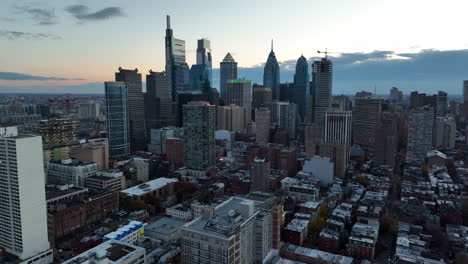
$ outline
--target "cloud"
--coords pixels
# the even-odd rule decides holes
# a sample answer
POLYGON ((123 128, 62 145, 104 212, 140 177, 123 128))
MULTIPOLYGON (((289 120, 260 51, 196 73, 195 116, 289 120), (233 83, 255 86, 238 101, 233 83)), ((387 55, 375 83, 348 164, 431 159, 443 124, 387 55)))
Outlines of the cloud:
MULTIPOLYGON (((333 93, 338 94, 353 94, 357 91, 364 90, 373 91, 376 84, 378 93, 387 94, 389 89, 393 86, 399 87, 406 93, 417 90, 432 93, 442 90, 446 91, 450 94, 462 94, 462 80, 468 79, 468 49, 444 51, 438 50, 423 50, 413 53, 399 53, 392 51, 376 51, 365 53, 358 52, 354 53, 344 53, 337 56, 329 56, 333 63, 333 93)), ((263 64, 250 67, 239 67, 237 77, 249 79, 257 83, 263 83, 263 64)), ((280 62, 280 76, 281 82, 292 82, 297 58, 280 62)), ((213 69, 213 85, 219 88, 219 69, 213 69)), ((308 58, 310 74, 313 60, 319 59, 317 56, 308 58)))
POLYGON ((26 6, 16 6, 15 8, 19 14, 20 13, 26 14, 30 17, 29 18, 36 22, 39 25, 52 25, 57 23, 57 17, 55 14, 55 9, 50 8, 50 9, 41 8, 26 6))
POLYGON ((19 73, 9 72, 0 72, 0 80, 19 81, 31 80, 40 81, 53 81, 74 80, 84 80, 79 78, 73 79, 57 77, 53 77, 37 76, 19 73))
POLYGON ((92 21, 106 20, 115 17, 124 16, 124 13, 120 7, 108 7, 95 12, 91 12, 89 11, 89 7, 84 5, 73 5, 66 8, 64 10, 68 12, 81 22, 92 21))
POLYGON ((12 40, 22 39, 31 40, 37 40, 50 39, 54 40, 61 39, 61 37, 57 35, 52 34, 40 33, 32 33, 26 32, 14 31, 0 30, 0 37, 4 37, 9 39, 12 40))

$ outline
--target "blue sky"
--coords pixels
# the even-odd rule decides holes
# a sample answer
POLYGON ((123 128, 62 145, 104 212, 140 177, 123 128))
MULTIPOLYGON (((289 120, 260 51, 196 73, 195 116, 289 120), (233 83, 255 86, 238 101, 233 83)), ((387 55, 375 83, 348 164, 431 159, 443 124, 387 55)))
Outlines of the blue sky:
MULTIPOLYGON (((316 50, 325 48, 338 52, 333 59, 335 67, 334 93, 353 93, 360 90, 373 90, 375 84, 378 93, 386 93, 392 86, 401 87, 406 93, 415 90, 430 92, 445 90, 452 94, 461 94, 462 79, 468 79, 468 36, 465 32, 468 1, 447 0, 443 2, 432 0, 390 0, 333 0, 325 1, 307 0, 275 1, 259 0, 253 1, 185 0, 162 1, 156 0, 122 1, 60 0, 1 0, 0 8, 0 92, 65 92, 76 93, 103 92, 103 81, 111 80, 118 67, 137 68, 143 73, 153 70, 160 71, 164 69, 164 48, 165 14, 171 15, 175 37, 187 40, 187 60, 190 65, 195 61, 196 40, 204 37, 211 40, 215 67, 227 52, 231 52, 240 65, 239 75, 260 83, 262 76, 262 64, 267 58, 271 39, 275 39, 275 53, 281 64, 281 81, 292 81, 293 69, 297 58, 302 54, 311 59, 317 56, 316 50)), ((220 74, 214 69, 214 80, 220 74)), ((215 80, 214 87, 220 85, 215 80)))

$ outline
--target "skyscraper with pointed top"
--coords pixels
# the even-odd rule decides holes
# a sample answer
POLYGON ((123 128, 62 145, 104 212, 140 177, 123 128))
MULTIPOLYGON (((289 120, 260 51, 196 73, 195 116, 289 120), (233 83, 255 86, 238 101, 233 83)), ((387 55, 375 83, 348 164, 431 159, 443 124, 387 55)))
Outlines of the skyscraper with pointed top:
POLYGON ((271 51, 269 55, 266 63, 264 67, 263 85, 267 88, 271 88, 272 92, 272 99, 275 100, 279 100, 280 92, 280 78, 279 65, 276 58, 275 54, 273 50, 273 41, 272 39, 271 46, 271 51))
POLYGON ((294 82, 292 98, 292 102, 298 105, 299 115, 303 121, 305 117, 306 105, 306 95, 309 88, 309 81, 308 66, 307 59, 303 55, 297 60, 296 67, 296 71, 294 77, 294 82))
POLYGON ((222 62, 220 62, 220 90, 221 96, 222 98, 226 98, 227 93, 226 92, 227 86, 227 82, 230 80, 236 80, 237 78, 237 63, 229 52, 228 52, 224 58, 222 62))
POLYGON ((189 85, 189 68, 186 62, 185 51, 185 42, 186 41, 174 38, 172 30, 170 26, 170 16, 167 16, 167 26, 165 40, 166 67, 166 72, 169 79, 169 84, 171 88, 172 101, 175 102, 177 99, 177 93, 186 90, 189 85))

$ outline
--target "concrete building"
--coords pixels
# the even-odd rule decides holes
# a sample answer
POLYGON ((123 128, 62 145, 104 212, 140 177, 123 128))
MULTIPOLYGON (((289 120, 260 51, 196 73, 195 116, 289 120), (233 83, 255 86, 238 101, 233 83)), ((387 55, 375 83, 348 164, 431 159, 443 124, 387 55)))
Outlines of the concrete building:
POLYGON ((253 119, 251 118, 252 114, 251 112, 252 106, 252 84, 250 80, 241 79, 232 80, 227 82, 227 86, 225 102, 226 105, 230 105, 234 104, 235 105, 244 107, 244 116, 245 122, 249 122, 253 119))
MULTIPOLYGON (((71 146, 70 152, 69 156, 77 159, 83 162, 87 163, 91 163, 93 162, 98 164, 98 170, 104 170, 109 168, 109 153, 108 142, 106 138, 99 138, 95 139, 90 139, 85 143, 71 146)), ((68 159, 67 157, 62 159, 68 159)))
POLYGON ((169 138, 167 139, 166 140, 166 160, 170 162, 177 168, 183 167, 184 165, 184 139, 178 138, 169 138))
POLYGON ((255 158, 251 164, 251 170, 250 172, 252 185, 251 186, 251 191, 268 192, 270 192, 270 162, 265 160, 266 159, 255 158))
POLYGON ((49 244, 47 232, 47 210, 44 186, 44 169, 42 157, 42 141, 40 136, 29 136, 19 135, 16 126, 0 126, 0 192, 3 200, 0 204, 0 225, 2 230, 0 234, 0 248, 17 257, 24 263, 47 264, 52 263, 53 259, 49 244))
POLYGON ((264 67, 263 82, 263 86, 266 88, 270 88, 272 91, 272 100, 280 100, 280 72, 279 65, 276 58, 275 54, 273 50, 273 41, 272 39, 271 48, 271 52, 270 52, 267 60, 264 67))
POLYGON ((401 91, 396 87, 392 87, 390 90, 390 94, 389 98, 392 104, 396 104, 396 105, 400 104, 403 100, 403 92, 401 91))
POLYGON ((86 178, 85 183, 86 187, 90 189, 88 190, 99 192, 105 191, 109 190, 118 192, 126 188, 126 181, 122 171, 112 170, 104 170, 97 172, 97 176, 93 176, 86 178))
POLYGON ((146 254, 146 250, 145 249, 131 244, 116 240, 109 240, 73 258, 63 263, 66 264, 89 263, 100 264, 146 264, 145 258, 146 254))
POLYGON ((93 162, 94 163, 84 163, 76 159, 68 159, 59 161, 49 162, 47 169, 47 183, 56 185, 69 184, 75 184, 73 185, 84 187, 86 178, 93 176, 95 176, 98 170, 98 164, 93 162))
POLYGON ((261 107, 255 110, 256 137, 256 142, 260 144, 270 143, 270 139, 271 117, 271 113, 269 109, 265 107, 261 107))
POLYGON ((272 101, 272 93, 271 88, 264 87, 263 85, 254 84, 253 86, 252 99, 252 108, 255 109, 266 106, 266 104, 271 103, 272 101))
POLYGON ((312 80, 310 92, 309 103, 309 108, 312 111, 309 113, 311 122, 316 124, 317 127, 323 128, 325 116, 325 112, 329 110, 331 104, 332 92, 332 86, 333 70, 332 61, 326 57, 319 60, 313 62, 312 69, 312 80))
POLYGON ((146 130, 145 121, 144 100, 142 92, 142 80, 141 75, 138 71, 138 69, 133 70, 127 69, 123 69, 119 67, 119 72, 115 72, 115 82, 124 82, 127 87, 128 95, 128 111, 130 147, 131 151, 133 152, 141 150, 146 150, 146 130))
POLYGON ((375 143, 376 130, 380 122, 381 118, 382 105, 383 99, 373 96, 364 96, 366 97, 355 98, 355 104, 353 110, 353 143, 366 147, 373 147, 375 143))
POLYGON ((37 134, 41 135, 44 144, 58 144, 70 142, 76 138, 76 131, 78 124, 77 120, 67 119, 51 119, 49 120, 43 120, 39 122, 39 125, 35 131, 37 134))
POLYGON ((220 90, 221 96, 222 98, 226 98, 226 94, 227 86, 228 81, 237 79, 237 63, 229 52, 228 52, 224 58, 222 62, 220 62, 220 90))
POLYGON ((116 156, 125 155, 130 153, 130 139, 128 109, 128 90, 127 85, 123 82, 105 82, 105 94, 107 129, 107 137, 109 145, 109 152, 110 156, 116 156))
POLYGON ((406 160, 423 161, 425 157, 426 153, 432 149, 433 132, 434 116, 434 111, 432 107, 426 106, 424 107, 411 109, 409 113, 408 127, 406 160))
POLYGON ((235 132, 242 132, 246 130, 247 124, 245 117, 245 111, 246 111, 244 107, 232 104, 228 106, 217 106, 217 130, 227 130, 235 132))
POLYGON ((190 102, 183 107, 183 117, 184 137, 185 141, 184 146, 185 149, 184 154, 184 160, 185 166, 191 169, 205 169, 215 165, 215 138, 214 138, 216 114, 216 106, 203 101, 198 102, 190 102))
POLYGON ((83 103, 79 105, 79 115, 81 119, 90 120, 96 120, 100 115, 101 114, 100 105, 99 103, 83 103))
POLYGON ((433 148, 455 149, 456 129, 456 120, 452 117, 437 117, 434 124, 433 141, 433 148))
POLYGON ((272 235, 263 232, 271 232, 271 218, 267 216, 272 212, 265 212, 267 215, 262 217, 259 210, 255 205, 260 202, 234 197, 233 197, 223 203, 213 208, 205 208, 202 216, 184 225, 182 229, 183 234, 182 241, 182 263, 197 263, 203 260, 204 263, 262 263, 264 254, 270 251, 272 243, 272 235))
POLYGON ((374 162, 378 165, 385 165, 393 167, 395 160, 395 154, 397 150, 398 144, 398 117, 395 113, 389 112, 383 112, 381 121, 376 130, 375 142, 374 149, 374 162))
POLYGON ((352 112, 350 111, 331 110, 326 112, 325 113, 324 138, 324 142, 329 143, 340 143, 350 147, 351 143, 352 116, 352 112))
POLYGON ((268 104, 267 105, 271 114, 271 119, 272 125, 278 128, 284 129, 288 134, 289 139, 294 139, 296 136, 296 129, 297 105, 293 103, 283 102, 273 102, 268 104))
POLYGON ((130 221, 129 223, 118 228, 117 230, 107 234, 103 237, 103 242, 111 240, 115 240, 119 241, 133 245, 135 245, 138 239, 140 239, 144 234, 144 227, 146 224, 142 222, 138 221, 130 221))
POLYGON ((183 135, 183 129, 178 127, 174 127, 170 126, 172 127, 165 127, 157 129, 151 129, 151 133, 150 138, 151 140, 149 145, 148 148, 149 151, 154 152, 158 154, 165 154, 166 152, 166 139, 171 138, 181 138, 183 135))

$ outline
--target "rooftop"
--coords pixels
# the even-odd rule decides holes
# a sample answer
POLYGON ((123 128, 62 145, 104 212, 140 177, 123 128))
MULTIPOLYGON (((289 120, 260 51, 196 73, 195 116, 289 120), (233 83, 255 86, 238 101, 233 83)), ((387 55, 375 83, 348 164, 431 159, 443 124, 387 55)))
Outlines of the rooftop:
POLYGON ((119 241, 113 240, 109 240, 63 263, 72 264, 90 263, 99 262, 108 259, 108 264, 112 264, 127 263, 129 258, 133 257, 141 253, 144 253, 145 249, 129 244, 119 241))
POLYGON ((174 218, 164 217, 162 217, 156 221, 149 223, 146 227, 145 225, 145 230, 147 230, 165 235, 168 235, 173 233, 179 230, 185 223, 185 222, 174 218))
POLYGON ((146 194, 156 190, 164 187, 169 184, 178 182, 178 180, 173 178, 157 178, 159 179, 152 180, 142 184, 121 191, 121 192, 130 196, 142 196, 146 194))
POLYGON ((285 251, 292 252, 298 255, 306 256, 311 258, 324 260, 330 263, 339 264, 352 264, 353 262, 353 258, 351 257, 343 256, 330 253, 322 251, 315 249, 300 247, 293 245, 290 245, 286 246, 285 251))

